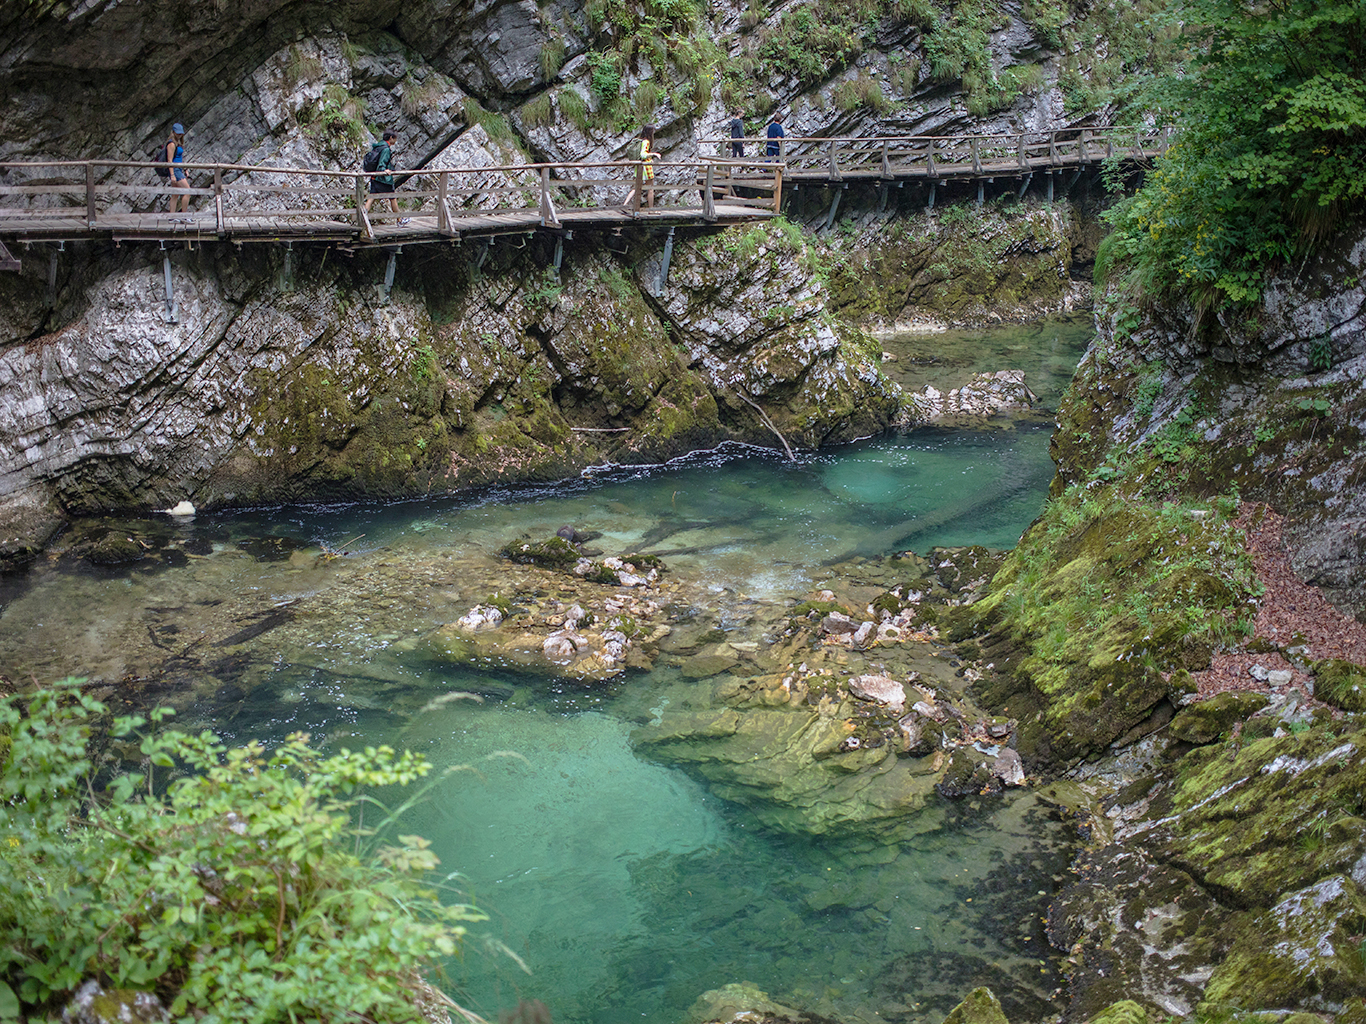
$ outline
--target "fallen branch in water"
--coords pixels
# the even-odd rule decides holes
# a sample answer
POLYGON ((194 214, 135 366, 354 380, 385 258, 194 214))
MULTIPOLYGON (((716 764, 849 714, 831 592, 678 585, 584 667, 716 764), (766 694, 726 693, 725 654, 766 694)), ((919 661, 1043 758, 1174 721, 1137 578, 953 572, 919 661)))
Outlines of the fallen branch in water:
POLYGON ((736 388, 735 394, 754 409, 758 414, 763 422, 774 435, 778 437, 784 448, 790 461, 796 461, 795 454, 786 440, 760 406, 736 388))

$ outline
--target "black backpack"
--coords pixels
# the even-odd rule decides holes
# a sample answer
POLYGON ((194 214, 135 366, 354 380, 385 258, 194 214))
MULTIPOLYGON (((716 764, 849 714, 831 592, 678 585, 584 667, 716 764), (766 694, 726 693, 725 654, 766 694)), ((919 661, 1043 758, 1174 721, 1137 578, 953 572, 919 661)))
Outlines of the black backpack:
POLYGON ((149 160, 154 166, 155 173, 162 178, 170 178, 170 173, 169 166, 166 160, 166 149, 167 143, 163 142, 161 145, 149 153, 149 160))
POLYGON ((374 144, 364 157, 362 163, 362 169, 367 172, 374 172, 378 170, 383 148, 383 144, 374 144))

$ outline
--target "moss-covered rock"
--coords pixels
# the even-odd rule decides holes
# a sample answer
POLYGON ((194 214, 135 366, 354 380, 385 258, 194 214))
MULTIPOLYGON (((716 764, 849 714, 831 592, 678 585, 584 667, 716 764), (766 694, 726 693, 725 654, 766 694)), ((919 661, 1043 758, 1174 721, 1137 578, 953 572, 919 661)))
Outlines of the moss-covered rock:
MULTIPOLYGON (((498 551, 499 555, 519 564, 527 564, 556 569, 564 569, 576 563, 581 556, 579 549, 558 535, 543 539, 534 541, 526 538, 511 541, 498 551)), ((615 575, 611 581, 615 583, 615 575)))
POLYGON ((1132 1000, 1122 1000, 1106 1008, 1088 1019, 1087 1024, 1148 1024, 1148 1014, 1143 1006, 1132 1000))
POLYGON ((1180 670, 1206 667, 1213 647, 1242 636, 1242 621, 1251 617, 1256 584, 1240 533, 1232 526, 1228 504, 1152 502, 1114 487, 1077 486, 1055 499, 994 574, 987 595, 970 607, 971 629, 988 635, 980 642, 1004 676, 983 688, 984 699, 1021 720, 1019 752, 1036 761, 1062 763, 1105 749, 1116 740, 1136 738, 1166 722, 1159 709, 1173 695, 1170 679, 1181 679, 1180 670))
POLYGON ((1319 727, 1301 734, 1255 740, 1239 748, 1232 760, 1222 748, 1198 747, 1177 764, 1179 782, 1171 791, 1168 804, 1159 803, 1155 812, 1167 815, 1172 823, 1149 838, 1158 856, 1183 863, 1205 885, 1235 906, 1268 908, 1284 894, 1300 890, 1329 875, 1361 873, 1360 826, 1366 785, 1366 732, 1356 731, 1340 737, 1319 727))
POLYGON ((1366 898, 1357 884, 1342 875, 1333 875, 1283 898, 1265 912, 1246 915, 1238 922, 1234 946, 1212 974, 1206 993, 1207 1003, 1271 1009, 1312 1007, 1325 1010, 1339 1007, 1345 999, 1366 992, 1366 965, 1362 953, 1362 936, 1366 931, 1366 898))
POLYGON ((1345 711, 1356 713, 1366 712, 1366 668, 1340 659, 1327 659, 1314 664, 1314 694, 1317 699, 1345 711))
POLYGON ((973 990, 945 1018, 942 1024, 1009 1024, 999 1001, 989 988, 982 987, 973 990))
POLYGON ((1269 699, 1265 694, 1249 692, 1228 692, 1188 706, 1178 712, 1168 727, 1171 737, 1180 741, 1198 744, 1209 743, 1228 731, 1235 723, 1245 720, 1269 705, 1269 699))

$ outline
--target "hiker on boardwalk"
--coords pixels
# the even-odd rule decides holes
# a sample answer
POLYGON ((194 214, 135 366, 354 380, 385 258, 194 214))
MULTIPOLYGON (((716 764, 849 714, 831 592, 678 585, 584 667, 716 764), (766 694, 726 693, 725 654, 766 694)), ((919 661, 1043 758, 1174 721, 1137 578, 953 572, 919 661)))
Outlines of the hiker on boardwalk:
POLYGON ((782 115, 776 111, 766 129, 767 140, 766 147, 766 156, 771 159, 780 157, 782 149, 784 134, 782 123, 782 115))
POLYGON ((187 173, 183 167, 184 159, 184 143, 185 129, 182 123, 177 122, 172 125, 171 134, 164 145, 165 162, 169 165, 169 177, 168 184, 173 188, 187 191, 180 195, 172 194, 168 201, 168 212, 173 213, 177 212, 177 200, 179 204, 179 212, 188 214, 190 199, 188 190, 192 187, 187 173))
MULTIPOLYGON (((387 172, 369 179, 369 194, 364 205, 364 210, 368 215, 372 201, 378 195, 387 195, 390 209, 396 216, 400 213, 397 201, 393 194, 395 190, 395 181, 392 173, 393 163, 393 148, 397 143, 398 135, 389 129, 383 132, 381 141, 374 143, 363 164, 363 169, 383 172, 387 172)), ((409 218, 399 216, 397 223, 404 226, 409 222, 409 218)))
POLYGON ((645 205, 650 207, 654 206, 654 192, 652 185, 654 177, 653 160, 660 155, 653 147, 655 138, 656 128, 654 124, 645 124, 642 129, 639 158, 643 163, 642 175, 644 183, 648 186, 645 190, 645 205))
POLYGON ((732 140, 731 145, 732 158, 739 159, 744 157, 744 137, 745 131, 741 111, 737 109, 733 112, 733 116, 729 123, 730 136, 732 140))

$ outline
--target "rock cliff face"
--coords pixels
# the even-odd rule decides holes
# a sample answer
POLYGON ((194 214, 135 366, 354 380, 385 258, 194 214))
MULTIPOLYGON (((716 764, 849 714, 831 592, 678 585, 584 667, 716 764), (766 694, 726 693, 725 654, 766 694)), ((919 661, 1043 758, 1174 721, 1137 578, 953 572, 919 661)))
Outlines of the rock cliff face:
POLYGON ((1324 249, 1305 266, 1289 268, 1269 282, 1260 305, 1238 313, 1200 314, 1191 309, 1152 305, 1142 308, 1114 293, 1103 299, 1098 317, 1099 337, 1084 358, 1060 417, 1064 425, 1053 445, 1061 484, 1082 480, 1108 460, 1118 471, 1128 459, 1138 473, 1146 461, 1216 491, 1234 488, 1246 499, 1265 501, 1287 515, 1286 537, 1294 568, 1303 579, 1322 588, 1335 606, 1366 616, 1366 542, 1361 529, 1366 507, 1359 484, 1366 467, 1366 386, 1366 235, 1356 231, 1324 249))
POLYGON ((654 297, 658 267, 595 248, 580 252, 555 276, 532 248, 505 251, 479 273, 448 252, 436 252, 400 276, 390 302, 381 302, 382 257, 358 257, 349 264, 312 252, 288 269, 280 253, 241 257, 209 248, 177 254, 171 262, 177 318, 167 323, 163 268, 136 255, 90 272, 68 322, 51 332, 36 329, 46 312, 21 299, 27 278, 5 279, 12 336, 28 339, 0 349, 0 492, 15 510, 50 502, 67 511, 168 506, 186 498, 204 506, 342 496, 426 493, 504 480, 557 477, 594 463, 656 461, 728 438, 809 446, 878 430, 896 414, 900 394, 879 373, 872 341, 832 322, 823 311, 821 286, 800 269, 801 243, 775 229, 755 228, 741 253, 715 238, 679 246, 668 286, 654 297))
MULTIPOLYGON (((396 495, 571 472, 593 462, 657 459, 729 437, 810 446, 880 429, 895 417, 899 398, 877 371, 872 343, 829 312, 841 308, 855 321, 894 321, 909 303, 979 314, 992 291, 1022 309, 1065 304, 1067 233, 1046 216, 981 231, 986 264, 1012 247, 1034 261, 1023 275, 955 275, 943 255, 954 233, 914 254, 923 268, 892 301, 854 302, 849 284, 875 261, 833 253, 834 272, 786 229, 682 240, 666 289, 658 289, 661 239, 575 240, 559 276, 541 245, 497 244, 487 265, 466 247, 403 254, 393 294, 382 296, 383 256, 307 248, 290 253, 175 249, 170 257, 175 322, 167 323, 162 253, 137 245, 26 249, 22 274, 0 280, 0 546, 21 559, 54 528, 53 511, 287 500, 334 495, 396 495)), ((401 133, 400 166, 414 168, 624 156, 643 121, 657 121, 665 155, 689 155, 739 106, 756 134, 773 108, 785 110, 791 135, 1015 130, 1068 124, 1066 95, 1086 79, 1057 54, 1102 32, 1116 7, 1100 1, 1079 11, 1007 4, 990 23, 965 10, 931 17, 906 5, 880 2, 856 15, 822 1, 769 13, 749 7, 556 2, 285 3, 274 0, 195 6, 117 0, 99 5, 44 2, 0 10, 1 160, 108 158, 143 161, 174 120, 189 126, 188 158, 262 165, 352 169, 381 126, 401 133)), ((860 229, 869 250, 883 249, 895 211, 860 229)), ((143 167, 103 171, 105 181, 141 181, 143 167)))

